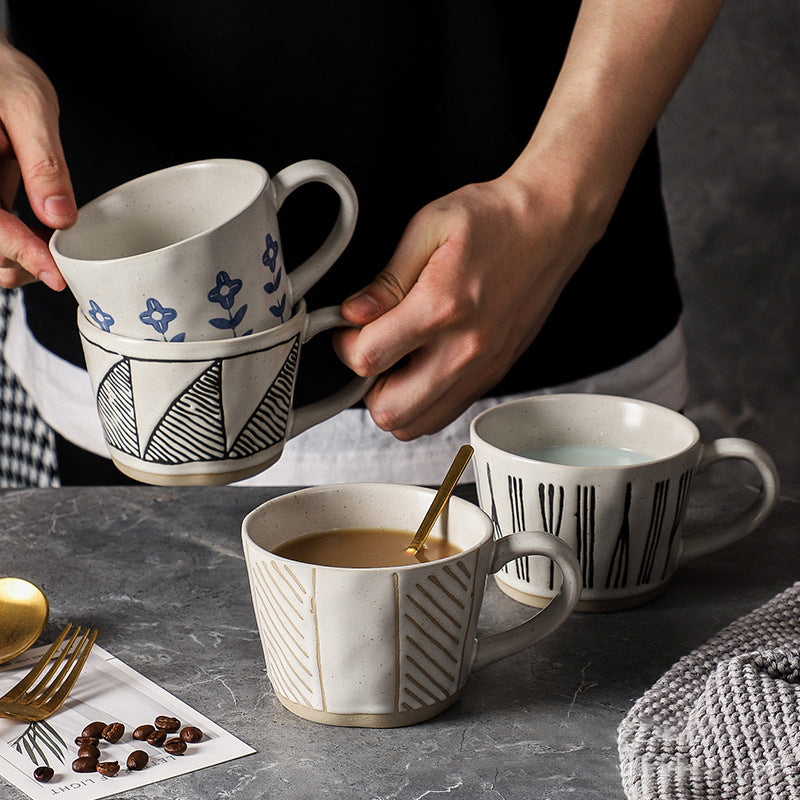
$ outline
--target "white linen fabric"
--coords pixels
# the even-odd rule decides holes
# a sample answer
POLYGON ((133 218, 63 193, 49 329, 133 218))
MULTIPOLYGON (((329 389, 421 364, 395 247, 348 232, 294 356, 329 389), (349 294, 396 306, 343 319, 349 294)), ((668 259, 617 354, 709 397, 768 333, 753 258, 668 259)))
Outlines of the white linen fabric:
MULTIPOLYGON (((236 485, 292 486, 353 481, 386 481, 423 484, 439 484, 457 449, 469 440, 469 422, 486 408, 524 395, 483 398, 439 433, 406 443, 375 427, 366 408, 349 409, 290 440, 278 462, 261 473, 236 485)), ((22 292, 14 295, 4 350, 4 358, 21 384, 36 401, 40 415, 55 430, 70 441, 101 456, 108 456, 87 372, 58 357, 38 343, 27 327, 22 292)), ((688 396, 687 353, 681 324, 650 350, 621 366, 582 380, 547 389, 541 393, 570 392, 591 392, 628 396, 659 403, 675 410, 683 409, 688 396)), ((475 480, 469 467, 461 481, 475 480)))

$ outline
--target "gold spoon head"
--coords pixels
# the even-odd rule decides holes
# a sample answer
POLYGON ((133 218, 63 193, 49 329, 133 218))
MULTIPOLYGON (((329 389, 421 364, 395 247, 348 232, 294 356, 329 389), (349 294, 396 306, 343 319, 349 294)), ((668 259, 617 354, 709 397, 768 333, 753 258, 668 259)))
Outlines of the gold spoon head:
POLYGON ((21 654, 35 643, 41 634, 47 621, 49 613, 49 603, 41 589, 28 581, 20 578, 4 577, 0 579, 0 664, 6 663, 21 654))
POLYGON ((459 450, 422 522, 406 552, 412 554, 417 554, 424 543, 432 527, 448 500, 473 453, 473 448, 469 445, 463 445, 459 450))

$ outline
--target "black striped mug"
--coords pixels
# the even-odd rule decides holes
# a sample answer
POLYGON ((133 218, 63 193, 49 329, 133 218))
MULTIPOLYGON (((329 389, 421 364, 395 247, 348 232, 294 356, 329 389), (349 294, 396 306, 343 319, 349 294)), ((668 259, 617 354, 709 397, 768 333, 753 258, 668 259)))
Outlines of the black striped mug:
MULTIPOLYGON (((774 462, 761 446, 742 438, 722 438, 703 444, 698 428, 686 416, 660 405, 629 398, 588 394, 548 394, 507 402, 482 412, 472 421, 470 433, 479 503, 492 520, 497 538, 523 530, 540 530, 559 538, 573 549, 581 564, 583 589, 578 611, 620 610, 647 602, 665 589, 681 563, 726 546, 756 529, 774 507, 780 487, 774 462), (752 462, 761 477, 760 492, 743 512, 717 527, 684 537, 684 522, 693 476, 712 464, 729 457, 752 462)), ((527 556, 507 566, 494 577, 502 591, 524 603, 537 606, 546 604, 558 589, 559 578, 545 559, 527 556)))

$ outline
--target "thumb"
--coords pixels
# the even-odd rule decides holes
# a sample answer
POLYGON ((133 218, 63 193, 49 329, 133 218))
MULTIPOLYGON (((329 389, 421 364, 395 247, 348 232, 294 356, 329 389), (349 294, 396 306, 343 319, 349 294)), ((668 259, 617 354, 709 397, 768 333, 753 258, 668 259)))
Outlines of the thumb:
POLYGON ((423 223, 412 221, 401 238, 394 253, 384 269, 380 271, 369 285, 347 298, 341 305, 341 313, 348 321, 360 326, 368 324, 398 305, 410 291, 436 248, 430 229, 426 231, 423 223))
POLYGON ((15 142, 15 151, 26 193, 32 209, 37 218, 48 227, 56 229, 70 227, 77 220, 77 208, 67 166, 60 143, 57 139, 41 139, 37 141, 28 140, 21 146, 15 142))

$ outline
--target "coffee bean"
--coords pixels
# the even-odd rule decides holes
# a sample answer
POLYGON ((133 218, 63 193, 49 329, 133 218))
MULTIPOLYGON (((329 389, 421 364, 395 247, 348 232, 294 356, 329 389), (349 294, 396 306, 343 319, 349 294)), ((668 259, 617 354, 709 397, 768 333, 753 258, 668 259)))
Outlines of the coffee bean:
POLYGON ((102 762, 98 763, 96 768, 97 772, 107 777, 113 777, 120 771, 120 764, 116 761, 110 761, 106 762, 102 762))
POLYGON ((170 733, 178 731, 181 725, 180 720, 174 717, 165 716, 157 716, 154 722, 156 728, 163 729, 170 733))
POLYGON ((130 770, 140 770, 144 768, 148 762, 149 758, 147 753, 142 750, 135 750, 128 756, 127 763, 127 768, 130 770))
POLYGON ((132 737, 137 740, 145 740, 156 730, 154 726, 145 724, 137 727, 132 733, 132 737))
POLYGON ((173 738, 166 741, 164 745, 164 750, 171 755, 181 755, 185 753, 187 749, 187 745, 185 741, 179 738, 173 738))
POLYGON ((98 738, 101 736, 102 732, 106 725, 106 723, 97 721, 86 726, 82 732, 81 736, 98 738))
POLYGON ((180 733, 180 738, 189 743, 194 743, 198 742, 202 739, 203 735, 202 731, 198 727, 192 726, 185 726, 180 733))
POLYGON ((114 743, 118 741, 122 736, 125 729, 123 724, 119 722, 113 722, 104 727, 102 734, 102 738, 109 742, 114 743))
POLYGON ((85 736, 79 736, 74 739, 76 745, 80 746, 87 745, 98 745, 99 741, 99 737, 85 736))
POLYGON ((79 757, 72 763, 72 769, 74 772, 81 773, 95 772, 98 764, 98 759, 90 757, 79 757))
POLYGON ((95 745, 88 744, 84 745, 81 745, 77 752, 78 757, 83 758, 92 758, 99 759, 101 754, 100 749, 95 745))
POLYGON ((47 782, 51 780, 54 775, 54 771, 51 767, 47 766, 38 766, 34 771, 33 775, 36 780, 40 782, 47 782))
POLYGON ((164 730, 156 730, 148 736, 146 740, 148 744, 153 745, 151 746, 159 747, 163 745, 165 741, 168 733, 164 730))

